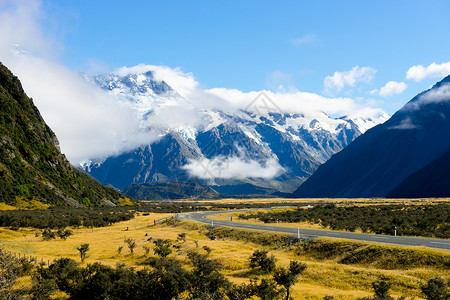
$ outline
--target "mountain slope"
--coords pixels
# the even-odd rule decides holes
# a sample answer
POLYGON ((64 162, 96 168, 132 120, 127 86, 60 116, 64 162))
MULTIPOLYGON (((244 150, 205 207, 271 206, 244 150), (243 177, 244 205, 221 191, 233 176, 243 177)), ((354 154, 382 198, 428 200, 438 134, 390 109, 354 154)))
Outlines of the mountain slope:
POLYGON ((134 184, 129 186, 123 190, 123 193, 128 195, 133 198, 139 200, 164 200, 183 199, 190 198, 191 200, 200 199, 214 199, 219 197, 219 193, 209 187, 205 187, 193 182, 185 182, 177 181, 179 182, 159 183, 154 183, 134 184))
POLYGON ((115 74, 105 74, 93 77, 86 76, 88 81, 101 87, 117 98, 120 103, 136 111, 136 116, 147 130, 161 136, 160 140, 114 157, 109 157, 87 161, 82 165, 83 169, 101 182, 122 189, 131 184, 157 182, 191 181, 219 189, 224 193, 229 194, 236 190, 242 191, 242 186, 254 186, 251 190, 292 192, 322 164, 335 153, 341 150, 368 128, 387 119, 386 115, 382 114, 373 119, 331 118, 322 112, 312 112, 301 114, 282 113, 263 92, 255 98, 247 110, 209 109, 197 107, 164 82, 156 80, 152 71, 140 74, 130 74, 122 76, 115 74), (252 111, 251 107, 264 107, 272 105, 267 113, 252 111))
POLYGON ((413 173, 404 180, 392 191, 388 195, 389 198, 401 198, 434 197, 450 197, 450 149, 445 154, 419 170, 413 173))
POLYGON ((74 206, 107 204, 114 205, 122 195, 114 190, 103 186, 95 180, 73 168, 64 156, 60 152, 56 136, 46 124, 33 102, 24 92, 20 82, 4 65, 0 63, 0 181, 1 201, 11 204, 21 201, 29 202, 33 200, 53 205, 67 205, 74 206))
POLYGON ((299 197, 384 197, 388 195, 404 180, 414 172, 425 166, 444 154, 450 147, 450 75, 427 91, 416 96, 386 122, 371 129, 357 139, 342 151, 336 154, 326 163, 318 168, 314 174, 294 192, 294 196, 299 197))

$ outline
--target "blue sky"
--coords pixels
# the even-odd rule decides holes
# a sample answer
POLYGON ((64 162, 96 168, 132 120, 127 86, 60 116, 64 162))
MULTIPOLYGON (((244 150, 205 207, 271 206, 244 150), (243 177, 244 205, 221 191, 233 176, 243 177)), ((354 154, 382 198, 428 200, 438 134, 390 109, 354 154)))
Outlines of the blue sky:
POLYGON ((433 63, 441 64, 450 61, 450 41, 447 32, 450 27, 450 1, 236 1, 66 1, 44 0, 42 8, 46 13, 41 22, 48 35, 56 37, 62 47, 61 58, 64 64, 75 70, 96 73, 139 64, 165 65, 171 67, 181 67, 184 72, 191 72, 204 88, 222 87, 239 89, 245 92, 266 89, 275 91, 281 86, 324 95, 324 79, 336 72, 347 72, 356 66, 370 68, 376 71, 372 79, 355 85, 350 89, 345 88, 333 96, 361 97, 372 100, 391 114, 417 93, 428 87, 441 78, 437 76, 418 82, 404 79, 410 67, 417 65, 427 66, 433 63), (390 81, 405 82, 408 86, 401 94, 382 97, 369 93, 375 89, 379 89, 390 81))
MULTIPOLYGON (((324 112, 333 117, 380 117, 380 108, 391 115, 413 97, 450 73, 450 41, 448 33, 450 26, 450 0, 343 1, 170 1, 0 0, 0 60, 20 78, 25 90, 32 98, 46 121, 59 137, 63 151, 73 162, 102 155, 116 154, 136 146, 150 142, 132 112, 125 112, 113 98, 86 84, 79 72, 94 74, 113 71, 118 73, 154 71, 159 80, 164 80, 181 94, 194 109, 225 108, 244 109, 261 90, 266 90, 274 102, 286 113, 324 112)), ((188 115, 175 117, 189 119, 188 115)))

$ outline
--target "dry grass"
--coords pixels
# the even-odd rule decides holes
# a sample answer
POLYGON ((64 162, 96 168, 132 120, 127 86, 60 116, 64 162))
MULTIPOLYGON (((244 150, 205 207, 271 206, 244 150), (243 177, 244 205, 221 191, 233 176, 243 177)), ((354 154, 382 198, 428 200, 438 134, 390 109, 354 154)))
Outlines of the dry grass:
POLYGON ((7 203, 0 202, 0 211, 9 210, 14 210, 18 208, 16 207, 11 205, 5 204, 7 203))
MULTIPOLYGON (((242 223, 273 226, 277 226, 277 224, 276 222, 266 223, 257 219, 251 218, 253 219, 240 219, 238 215, 245 214, 253 214, 259 212, 269 212, 268 210, 260 209, 262 210, 247 212, 234 212, 228 213, 218 214, 214 216, 209 216, 205 218, 217 220, 229 220, 230 216, 232 219, 230 220, 242 223)), ((281 222, 280 220, 278 226, 282 227, 295 228, 307 229, 330 230, 318 224, 307 222, 289 223, 281 222)), ((271 212, 282 211, 293 210, 291 209, 274 209, 269 211, 271 212)), ((354 231, 358 233, 358 230, 354 231)))
MULTIPOLYGON (((231 281, 236 283, 249 282, 248 258, 257 249, 265 249, 275 256, 279 266, 288 266, 290 260, 301 260, 307 264, 308 268, 293 289, 293 299, 321 299, 326 295, 332 295, 337 299, 352 299, 372 295, 371 283, 381 275, 391 278, 393 285, 392 294, 396 296, 403 295, 420 297, 419 284, 437 275, 450 280, 450 270, 441 270, 430 268, 419 268, 407 270, 384 270, 372 266, 348 265, 339 263, 336 258, 328 259, 318 259, 305 254, 297 254, 289 248, 280 248, 266 247, 250 242, 232 240, 227 238, 220 239, 213 241, 205 236, 206 229, 202 225, 192 222, 181 222, 174 226, 161 225, 153 226, 153 220, 165 217, 168 214, 151 214, 147 216, 140 215, 134 219, 107 227, 90 229, 84 228, 73 229, 74 234, 65 241, 59 240, 43 241, 41 237, 34 236, 39 230, 26 228, 16 231, 0 228, 0 246, 6 250, 37 257, 46 261, 64 257, 68 257, 80 261, 79 253, 75 248, 84 243, 90 243, 90 251, 84 264, 98 262, 112 266, 118 263, 125 263, 130 266, 142 268, 142 263, 145 259, 143 245, 152 248, 153 243, 147 241, 148 237, 170 239, 174 244, 179 233, 186 233, 186 242, 177 242, 182 247, 178 253, 175 248, 171 256, 180 259, 188 269, 186 251, 197 249, 200 253, 205 253, 202 247, 206 245, 212 249, 211 257, 222 263, 223 267, 222 271, 231 281), (138 246, 132 256, 124 241, 125 238, 131 238, 136 240, 138 246), (119 246, 123 246, 122 254, 118 254, 117 250, 119 246)), ((153 256, 152 250, 148 256, 153 256)))

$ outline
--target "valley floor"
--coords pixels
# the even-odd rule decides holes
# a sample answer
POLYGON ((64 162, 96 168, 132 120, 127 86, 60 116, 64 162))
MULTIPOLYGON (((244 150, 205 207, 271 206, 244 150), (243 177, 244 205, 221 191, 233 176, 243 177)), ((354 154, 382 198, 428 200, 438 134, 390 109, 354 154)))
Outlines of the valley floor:
MULTIPOLYGON (((223 266, 222 272, 234 283, 248 282, 252 276, 258 275, 249 269, 248 262, 250 255, 257 249, 265 249, 275 256, 279 266, 287 266, 291 260, 299 260, 307 264, 308 268, 293 288, 293 298, 298 299, 321 299, 327 295, 332 295, 337 299, 353 299, 373 295, 371 283, 382 276, 388 278, 392 283, 392 295, 397 296, 402 295, 419 298, 424 296, 420 294, 420 284, 436 276, 450 280, 450 269, 437 266, 402 267, 398 268, 380 267, 378 263, 343 264, 337 254, 331 258, 315 257, 294 247, 265 246, 252 242, 225 237, 212 240, 205 235, 207 231, 203 225, 191 222, 176 222, 170 226, 165 224, 154 225, 154 221, 168 216, 168 214, 153 214, 139 215, 131 220, 100 228, 73 228, 74 235, 65 240, 57 240, 44 241, 41 236, 37 236, 42 230, 27 228, 15 230, 0 228, 0 247, 4 250, 23 256, 34 257, 40 262, 49 263, 58 258, 65 257, 80 261, 79 253, 75 248, 87 242, 90 246, 87 259, 82 265, 97 262, 112 266, 121 263, 143 269, 142 263, 149 257, 154 255, 152 250, 146 255, 144 246, 152 248, 153 244, 148 238, 169 239, 181 247, 170 255, 180 260, 189 268, 186 252, 190 250, 204 251, 202 246, 208 246, 212 251, 210 256, 220 262, 223 266), (132 255, 124 240, 128 238, 135 239, 137 246, 132 255), (186 241, 176 241, 179 233, 186 233, 186 241), (122 246, 121 253, 117 250, 122 246)), ((449 265, 450 255, 449 251, 420 248, 407 248, 426 256, 437 256, 449 265)), ((390 251, 401 247, 385 246, 390 251)), ((332 240, 322 240, 326 244, 334 244, 332 240)), ((277 235, 265 233, 269 239, 277 235)))

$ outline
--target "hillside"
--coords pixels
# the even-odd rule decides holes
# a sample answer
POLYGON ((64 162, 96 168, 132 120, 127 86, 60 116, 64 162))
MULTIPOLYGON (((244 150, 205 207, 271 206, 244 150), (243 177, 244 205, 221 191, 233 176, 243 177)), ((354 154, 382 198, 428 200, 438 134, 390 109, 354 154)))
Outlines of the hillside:
POLYGON ((103 186, 95 180, 72 167, 64 155, 60 153, 58 140, 53 132, 45 122, 31 99, 26 95, 18 78, 13 75, 6 66, 0 63, 0 187, 1 201, 14 206, 18 201, 28 203, 37 201, 43 203, 53 205, 83 206, 94 205, 114 205, 122 195, 114 190, 103 186))
POLYGON ((445 154, 409 176, 391 192, 388 195, 389 198, 393 198, 442 197, 450 197, 450 150, 445 153, 445 154))
MULTIPOLYGON (((294 197, 378 197, 395 196, 422 197, 421 190, 417 184, 430 175, 430 169, 426 169, 419 175, 404 181, 415 172, 429 165, 436 167, 440 162, 432 164, 436 160, 450 150, 450 75, 430 89, 416 96, 386 122, 371 129, 357 139, 346 148, 332 157, 328 162, 323 165, 294 193, 294 197)), ((440 196, 450 196, 447 188, 450 184, 447 173, 448 169, 440 170, 439 174, 435 172, 432 176, 438 185, 434 185, 431 179, 427 182, 427 189, 440 196)))
POLYGON ((213 199, 217 198, 221 195, 210 187, 205 187, 193 182, 180 182, 158 183, 154 183, 134 184, 124 189, 123 193, 137 200, 162 200, 185 199, 189 198, 192 199, 213 199))

